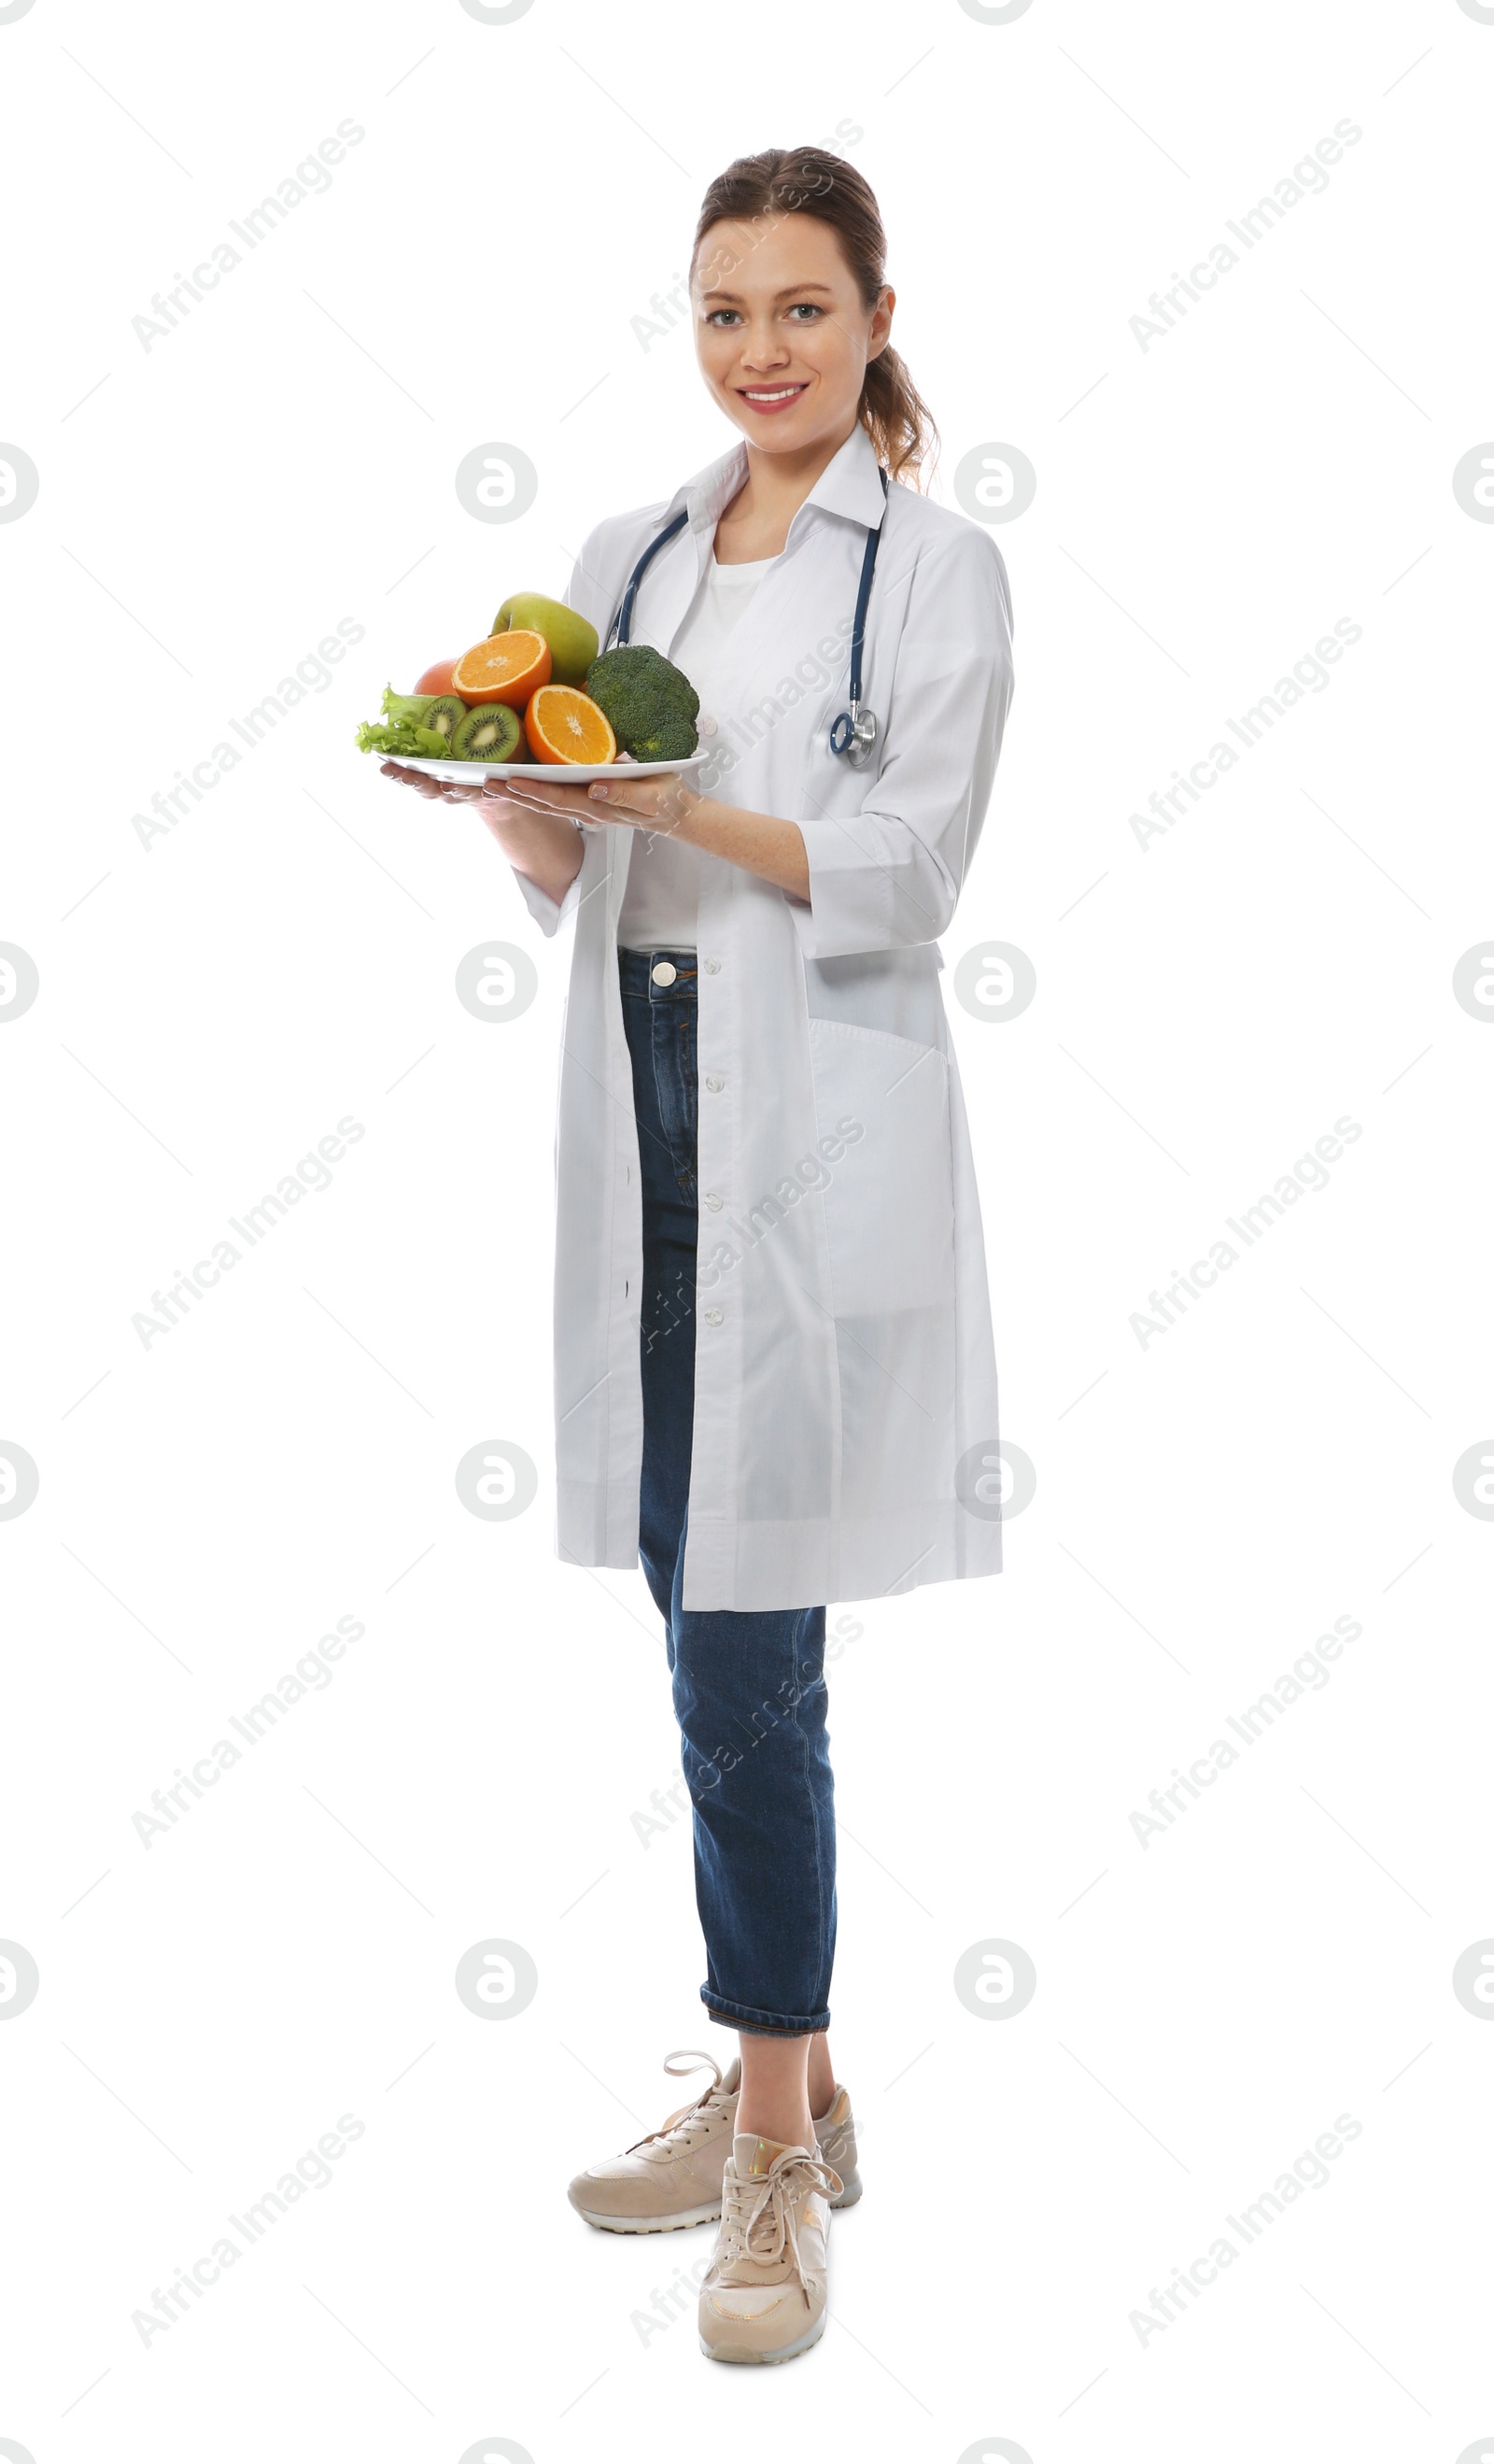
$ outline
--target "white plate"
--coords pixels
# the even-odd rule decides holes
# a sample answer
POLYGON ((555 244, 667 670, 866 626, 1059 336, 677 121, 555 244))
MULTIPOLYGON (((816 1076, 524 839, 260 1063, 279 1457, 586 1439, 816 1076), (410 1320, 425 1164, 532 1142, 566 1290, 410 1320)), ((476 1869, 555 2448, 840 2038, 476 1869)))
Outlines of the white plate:
POLYGON ((701 750, 679 761, 640 762, 631 760, 603 764, 539 764, 533 762, 488 762, 399 755, 381 757, 447 783, 472 783, 486 778, 529 778, 559 784, 582 784, 609 780, 621 774, 637 778, 677 774, 700 766, 708 758, 708 752, 701 750))

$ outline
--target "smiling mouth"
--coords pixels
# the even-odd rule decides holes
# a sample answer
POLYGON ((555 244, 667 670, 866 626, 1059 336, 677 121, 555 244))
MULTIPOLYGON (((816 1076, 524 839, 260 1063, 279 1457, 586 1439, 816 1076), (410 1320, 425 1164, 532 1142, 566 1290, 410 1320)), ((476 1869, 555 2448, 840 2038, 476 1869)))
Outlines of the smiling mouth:
POLYGON ((743 387, 738 389, 744 399, 754 404, 776 405, 792 399, 806 389, 807 380, 792 384, 771 387, 743 387))

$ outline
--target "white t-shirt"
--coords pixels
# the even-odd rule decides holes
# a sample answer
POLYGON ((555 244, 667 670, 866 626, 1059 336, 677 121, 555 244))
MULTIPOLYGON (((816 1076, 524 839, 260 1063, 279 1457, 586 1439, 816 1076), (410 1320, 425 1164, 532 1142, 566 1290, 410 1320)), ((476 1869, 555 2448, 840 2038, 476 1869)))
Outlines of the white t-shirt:
MULTIPOLYGON (((638 950, 696 948, 699 851, 662 833, 638 830, 635 834, 618 929, 619 946, 638 950)), ((730 565, 716 562, 714 553, 670 656, 697 690, 702 714, 733 704, 736 673, 730 652, 730 636, 775 558, 730 565)))

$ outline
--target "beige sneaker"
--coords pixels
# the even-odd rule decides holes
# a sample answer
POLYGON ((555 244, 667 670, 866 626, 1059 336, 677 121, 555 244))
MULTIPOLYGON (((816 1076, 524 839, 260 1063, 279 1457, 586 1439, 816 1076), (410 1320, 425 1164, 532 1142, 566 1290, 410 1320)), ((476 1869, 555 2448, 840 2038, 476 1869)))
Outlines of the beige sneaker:
POLYGON ((828 2205, 838 2211, 855 2204, 864 2192, 858 2167, 858 2156, 854 2123, 848 2093, 844 2086, 838 2085, 826 2115, 815 2118, 815 2132, 822 2160, 834 2170, 842 2186, 839 2194, 830 2198, 828 2205))
POLYGON ((736 2133, 723 2177, 721 2227, 713 2262, 702 2286, 698 2314, 700 2346, 708 2357, 731 2364, 771 2364, 784 2361, 808 2349, 824 2333, 827 2295, 827 2247, 830 2203, 845 2188, 834 2168, 804 2147, 736 2133))
POLYGON ((711 2071, 713 2083, 695 2101, 669 2117, 659 2128, 618 2156, 582 2171, 569 2185, 569 2201, 589 2224, 604 2230, 637 2233, 673 2230, 714 2220, 720 2216, 722 2172, 731 2150, 739 2081, 739 2060, 735 2057, 724 2076, 709 2055, 678 2052, 665 2059, 665 2072, 677 2078, 703 2066, 711 2071))
MULTIPOLYGON (((679 2051, 665 2059, 665 2071, 675 2078, 701 2067, 711 2070, 714 2084, 626 2152, 578 2174, 568 2188, 570 2203, 586 2221, 599 2229, 636 2233, 673 2230, 720 2218, 722 2172, 733 2144, 739 2082, 739 2059, 734 2058, 724 2076, 710 2055, 679 2051)), ((815 2124, 823 2157, 844 2186, 829 2204, 838 2208, 851 2205, 862 2196, 853 2119, 847 2090, 838 2086, 828 2113, 815 2124)))

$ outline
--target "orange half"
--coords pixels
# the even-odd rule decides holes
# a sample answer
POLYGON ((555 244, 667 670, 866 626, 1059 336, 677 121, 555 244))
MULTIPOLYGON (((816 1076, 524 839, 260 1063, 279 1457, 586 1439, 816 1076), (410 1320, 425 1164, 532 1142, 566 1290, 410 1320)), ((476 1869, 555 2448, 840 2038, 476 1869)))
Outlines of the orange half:
POLYGON ((550 764, 606 764, 616 759, 617 746, 613 729, 600 706, 578 688, 546 683, 534 693, 522 715, 529 745, 538 761, 550 764))
POLYGON ((547 684, 551 673, 551 653, 547 642, 537 632, 519 629, 491 636, 464 652, 453 668, 451 688, 471 706, 498 702, 521 710, 535 690, 547 684))

